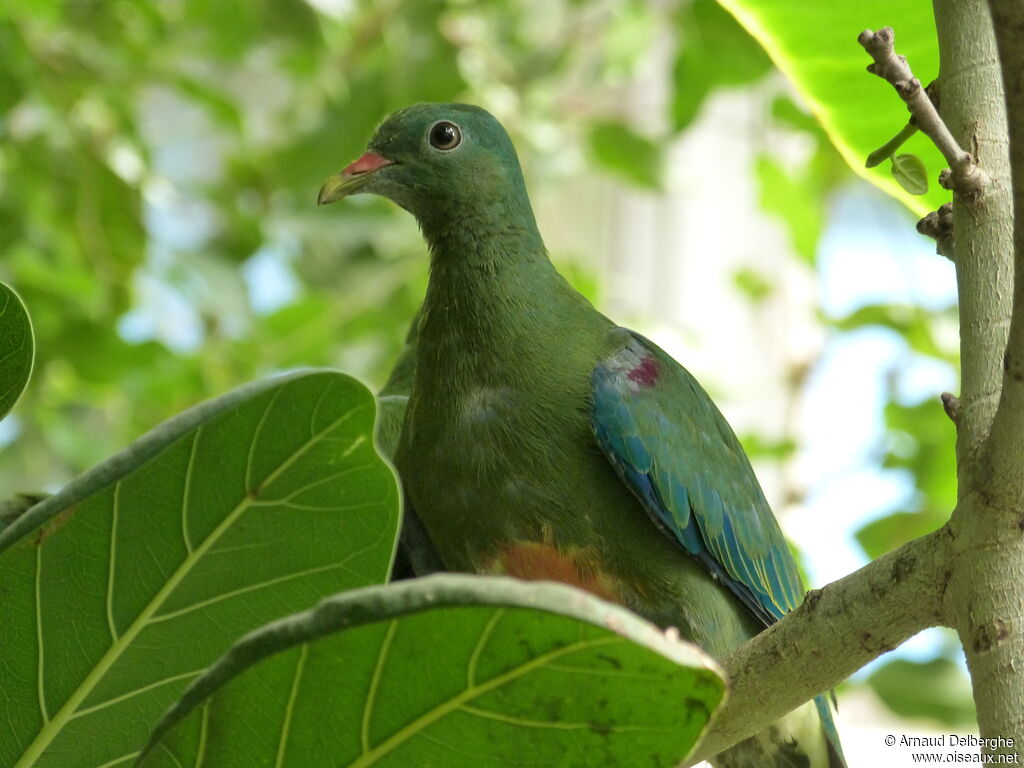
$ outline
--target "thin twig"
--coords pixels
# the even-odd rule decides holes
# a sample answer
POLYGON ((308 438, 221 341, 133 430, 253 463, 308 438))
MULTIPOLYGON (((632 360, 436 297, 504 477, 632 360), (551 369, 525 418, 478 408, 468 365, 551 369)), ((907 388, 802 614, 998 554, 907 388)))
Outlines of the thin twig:
POLYGON ((871 168, 875 167, 891 157, 906 141, 916 133, 918 129, 913 117, 902 130, 882 146, 869 154, 864 167, 871 168))
POLYGON ((989 184, 989 177, 977 164, 972 155, 961 148, 939 115, 918 79, 914 77, 905 57, 894 52, 894 34, 892 28, 886 27, 876 32, 865 30, 858 36, 858 41, 875 60, 867 69, 890 83, 907 105, 919 130, 926 134, 938 148, 949 165, 949 169, 940 176, 940 184, 970 198, 979 198, 989 184))

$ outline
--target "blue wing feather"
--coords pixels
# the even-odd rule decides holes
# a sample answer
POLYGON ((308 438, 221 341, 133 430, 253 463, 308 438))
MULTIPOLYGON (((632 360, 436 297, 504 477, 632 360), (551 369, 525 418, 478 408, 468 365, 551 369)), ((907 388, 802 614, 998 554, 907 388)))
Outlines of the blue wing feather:
POLYGON ((632 333, 621 348, 598 363, 593 372, 593 424, 597 441, 624 480, 641 499, 655 523, 674 536, 685 549, 706 564, 766 626, 797 606, 803 593, 795 563, 738 440, 712 402, 689 373, 649 341, 632 333))
MULTIPOLYGON (((592 426, 598 443, 620 476, 640 500, 653 521, 722 582, 767 627, 798 606, 804 593, 795 561, 736 436, 704 390, 686 370, 654 344, 634 333, 615 329, 623 344, 597 364, 593 372, 592 426)), ((828 705, 823 696, 815 700, 829 741, 841 757, 841 749, 828 705)))

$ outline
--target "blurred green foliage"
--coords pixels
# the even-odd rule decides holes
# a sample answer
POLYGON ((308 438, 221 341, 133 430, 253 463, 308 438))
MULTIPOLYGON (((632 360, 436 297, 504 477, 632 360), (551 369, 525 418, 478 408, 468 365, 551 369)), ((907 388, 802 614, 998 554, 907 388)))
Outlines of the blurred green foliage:
POLYGON ((681 130, 689 126, 696 117, 705 99, 716 87, 748 85, 770 71, 772 66, 767 54, 750 37, 737 21, 714 0, 695 0, 691 3, 681 3, 677 18, 680 41, 673 66, 674 86, 670 113, 674 130, 681 130))
POLYGON ((415 100, 473 99, 499 113, 528 155, 553 151, 564 133, 536 142, 529 129, 542 124, 596 136, 595 163, 621 170, 621 148, 605 139, 627 136, 647 153, 641 174, 654 178, 658 143, 632 133, 614 107, 613 91, 627 83, 660 13, 643 4, 408 2, 305 2, 301 0, 121 2, 23 0, 0 7, 0 277, 16 286, 31 309, 39 338, 38 377, 9 426, 19 437, 0 452, 0 489, 52 488, 116 450, 138 433, 198 400, 269 372, 301 365, 334 365, 381 383, 425 286, 426 260, 413 222, 381 201, 365 200, 324 212, 313 205, 320 181, 359 153, 382 116, 415 100), (603 102, 610 106, 588 113, 579 105, 603 102))
MULTIPOLYGON (((103 459, 164 418, 212 395, 271 372, 312 365, 334 366, 381 384, 426 286, 426 257, 412 218, 380 200, 359 198, 329 210, 317 210, 314 199, 322 179, 358 155, 381 117, 414 101, 468 100, 486 106, 510 129, 533 189, 550 182, 574 162, 650 190, 663 184, 668 143, 692 125, 715 89, 751 86, 774 72, 767 54, 714 0, 598 0, 253 0, 245 3, 187 0, 9 0, 0 6, 0 279, 16 287, 33 315, 38 347, 34 380, 0 433, 0 488, 8 492, 51 489, 103 459), (658 113, 630 111, 628 94, 655 76, 670 90, 658 113)), ((796 258, 813 269, 831 195, 851 174, 817 121, 787 95, 776 95, 754 133, 797 135, 807 149, 797 162, 764 139, 754 170, 763 207, 787 228, 796 258)), ((954 490, 953 431, 937 403, 903 403, 894 393, 886 413, 889 431, 878 462, 909 476, 918 492, 907 506, 868 525, 856 535, 871 557, 942 524, 951 508, 954 490)), ((956 365, 955 352, 935 337, 933 316, 919 307, 870 306, 841 319, 821 318, 837 334, 879 325, 904 338, 909 351, 956 365)), ((790 436, 770 440, 753 436, 744 441, 756 459, 787 462, 795 448, 790 436)), ((736 290, 756 303, 774 292, 771 277, 745 269, 735 275, 736 290)), ((586 266, 566 265, 574 283, 592 296, 598 285, 586 266)), ((862 74, 865 93, 878 85, 862 74)))
POLYGON ((969 681, 958 666, 947 658, 939 657, 926 662, 916 662, 900 659, 894 660, 877 670, 869 679, 869 683, 893 712, 904 717, 919 718, 929 718, 956 728, 971 730, 977 721, 969 681))
MULTIPOLYGON (((326 212, 314 207, 321 179, 358 154, 382 116, 415 100, 473 100, 495 111, 514 135, 534 184, 554 173, 543 160, 585 145, 585 162, 644 187, 661 183, 665 142, 687 125, 714 87, 755 81, 769 70, 768 60, 749 36, 711 0, 654 5, 641 2, 532 2, 263 0, 238 5, 191 0, 161 2, 25 1, 6 3, 0 13, 0 277, 17 287, 32 311, 39 341, 38 376, 7 430, 19 438, 0 450, 0 489, 53 489, 166 417, 209 395, 273 371, 304 365, 332 365, 381 383, 426 284, 423 248, 410 218, 380 200, 360 200, 326 212), (664 29, 671 30, 669 130, 657 130, 658 115, 629 114, 618 96, 648 78, 651 44, 664 29)), ((580 267, 572 270, 586 287, 594 282, 580 267)))

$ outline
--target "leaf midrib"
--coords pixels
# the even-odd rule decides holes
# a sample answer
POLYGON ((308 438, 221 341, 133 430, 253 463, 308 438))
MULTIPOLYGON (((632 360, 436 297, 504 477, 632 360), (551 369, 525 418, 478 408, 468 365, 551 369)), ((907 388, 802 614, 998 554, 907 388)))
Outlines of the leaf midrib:
MULTIPOLYGON (((31 768, 74 715, 79 706, 92 691, 140 632, 148 625, 151 618, 189 573, 194 566, 216 542, 257 499, 253 496, 246 495, 228 514, 224 519, 193 552, 188 553, 182 563, 124 632, 109 648, 60 709, 40 730, 36 737, 28 746, 14 768, 31 768)), ((300 457, 350 417, 357 410, 352 408, 311 438, 276 468, 261 484, 261 489, 266 490, 300 457)), ((201 424, 196 431, 203 429, 201 424)))
POLYGON ((371 765, 428 726, 457 710, 466 702, 516 679, 555 659, 572 652, 624 641, 623 637, 616 635, 585 641, 578 641, 546 653, 493 678, 482 684, 467 687, 463 691, 438 705, 397 731, 373 749, 360 755, 348 768, 364 768, 371 765))

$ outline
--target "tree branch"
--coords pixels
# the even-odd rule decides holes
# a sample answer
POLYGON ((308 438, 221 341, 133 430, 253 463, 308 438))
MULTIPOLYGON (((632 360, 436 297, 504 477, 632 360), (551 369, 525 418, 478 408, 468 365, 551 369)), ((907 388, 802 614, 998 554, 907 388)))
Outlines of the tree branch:
POLYGON ((885 555, 857 571, 825 587, 808 593, 802 605, 724 659, 722 663, 730 681, 730 695, 688 764, 699 762, 758 732, 811 698, 833 688, 874 658, 894 648, 925 628, 944 624, 943 599, 952 537, 945 527, 885 555))
POLYGON ((1006 100, 1013 209, 1013 300, 1008 340, 1003 359, 1002 390, 986 452, 991 465, 993 487, 1005 491, 993 498, 994 502, 1012 506, 1019 510, 1024 521, 1024 3, 989 0, 1006 100))
POLYGON ((873 58, 875 62, 868 66, 868 70, 888 81, 906 103, 918 128, 930 138, 943 155, 949 165, 949 173, 940 175, 940 184, 948 189, 953 189, 969 197, 980 197, 990 183, 988 176, 976 163, 971 154, 962 149, 938 113, 918 79, 914 77, 905 57, 894 52, 894 34, 892 28, 886 27, 876 32, 865 30, 858 36, 858 41, 873 58))
MULTIPOLYGON (((1023 42, 1019 32, 1005 27, 1009 19, 992 20, 987 0, 933 0, 941 61, 942 115, 953 135, 973 150, 991 178, 991 186, 982 198, 970 201, 954 192, 954 232, 960 313, 962 381, 957 426, 958 502, 948 526, 954 537, 945 605, 963 646, 971 678, 980 736, 1015 739, 1016 748, 983 749, 984 753, 1016 753, 1024 742, 1024 671, 1024 605, 1019 588, 1024 574, 1024 513, 1022 506, 1024 476, 1006 470, 1021 461, 1020 409, 1020 397, 1004 387, 1011 317, 1015 317, 1015 336, 1021 332, 1021 273, 1019 248, 1015 268, 1013 238, 1014 227, 1008 136, 1021 137, 1021 113, 1014 115, 1016 125, 1008 131, 1002 81, 1021 77, 1019 66, 1009 63, 1015 54, 1006 50, 1023 42), (1006 70, 1000 74, 1000 53, 1006 70)), ((991 2, 991 7, 1014 17, 1008 6, 1020 3, 991 2)), ((1010 343, 1010 349, 1021 349, 1019 341, 1010 343)), ((1014 172, 1020 185, 1021 165, 1014 172)))
POLYGON ((983 198, 971 200, 954 192, 953 233, 959 304, 961 349, 961 379, 957 439, 958 477, 961 488, 977 486, 978 455, 989 435, 1001 391, 1004 355, 1011 307, 1012 281, 1011 234, 1012 230, 1006 126, 996 48, 986 0, 935 0, 934 7, 940 54, 941 114, 945 124, 959 143, 970 147, 992 181, 983 198))

